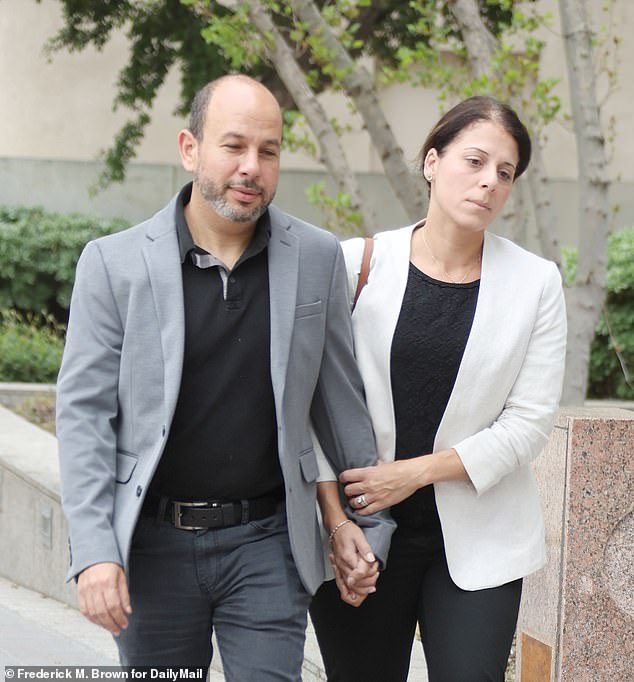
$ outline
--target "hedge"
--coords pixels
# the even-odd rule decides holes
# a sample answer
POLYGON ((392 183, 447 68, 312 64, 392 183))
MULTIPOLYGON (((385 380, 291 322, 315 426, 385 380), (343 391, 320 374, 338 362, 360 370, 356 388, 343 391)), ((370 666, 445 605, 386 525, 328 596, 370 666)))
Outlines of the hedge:
POLYGON ((607 296, 592 345, 590 359, 588 397, 599 398, 634 399, 634 227, 611 234, 608 244, 607 296))
POLYGON ((31 315, 24 316, 14 311, 0 311, 0 381, 13 382, 54 383, 58 374, 63 348, 63 329, 50 317, 38 317, 31 315))
POLYGON ((127 226, 127 222, 120 220, 105 220, 78 214, 61 214, 44 211, 40 208, 19 208, 0 207, 0 309, 13 309, 34 314, 52 314, 59 323, 66 321, 76 263, 84 245, 91 239, 117 231, 127 226))

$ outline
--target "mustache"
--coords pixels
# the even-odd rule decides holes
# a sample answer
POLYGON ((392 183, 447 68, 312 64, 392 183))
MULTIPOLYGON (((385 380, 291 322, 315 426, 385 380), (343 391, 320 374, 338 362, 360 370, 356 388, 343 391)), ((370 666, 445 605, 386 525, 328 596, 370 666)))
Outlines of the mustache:
POLYGON ((255 181, 247 179, 242 180, 230 182, 225 185, 225 189, 233 188, 238 187, 243 187, 249 189, 254 190, 261 194, 263 193, 263 190, 255 181))

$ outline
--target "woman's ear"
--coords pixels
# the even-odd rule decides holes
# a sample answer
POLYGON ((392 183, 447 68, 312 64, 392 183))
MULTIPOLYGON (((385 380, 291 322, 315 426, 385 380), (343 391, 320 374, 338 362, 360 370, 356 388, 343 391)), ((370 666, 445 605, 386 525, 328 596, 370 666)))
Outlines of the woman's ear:
POLYGON ((423 168, 423 174, 426 180, 430 183, 433 181, 437 168, 438 158, 438 154, 435 148, 433 148, 428 151, 424 161, 423 168))

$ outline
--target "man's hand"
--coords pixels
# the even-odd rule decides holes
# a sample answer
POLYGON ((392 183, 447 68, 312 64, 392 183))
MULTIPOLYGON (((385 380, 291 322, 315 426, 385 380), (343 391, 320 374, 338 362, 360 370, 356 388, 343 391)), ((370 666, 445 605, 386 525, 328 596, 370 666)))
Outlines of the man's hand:
POLYGON ((364 602, 368 595, 366 594, 359 594, 352 590, 348 589, 338 568, 334 563, 331 554, 331 560, 335 576, 335 582, 339 590, 341 599, 343 601, 347 604, 354 607, 359 607, 364 602))
POLYGON ((128 617, 132 612, 126 577, 122 567, 115 563, 104 562, 90 566, 80 573, 77 584, 80 612, 90 620, 116 635, 123 629, 127 628, 128 622, 128 617))

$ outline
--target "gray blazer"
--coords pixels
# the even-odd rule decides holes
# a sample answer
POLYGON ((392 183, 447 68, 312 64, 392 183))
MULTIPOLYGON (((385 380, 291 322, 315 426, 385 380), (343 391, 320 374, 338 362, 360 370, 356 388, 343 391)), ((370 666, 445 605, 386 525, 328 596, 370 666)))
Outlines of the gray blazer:
MULTIPOLYGON (((176 197, 152 218, 128 230, 88 243, 78 262, 65 350, 58 382, 57 419, 63 507, 69 523, 71 555, 69 579, 97 562, 114 562, 126 567, 131 539, 147 487, 158 464, 168 436, 179 392, 184 349, 184 312, 181 265, 174 218, 176 197)), ((354 359, 344 262, 338 240, 330 234, 270 207, 271 237, 268 248, 271 334, 271 373, 277 415, 279 458, 285 482, 288 523, 292 551, 303 585, 313 594, 324 579, 323 556, 316 513, 316 483, 318 468, 309 432, 310 419, 336 473, 348 467, 368 466, 376 461, 376 448, 358 371, 354 359)), ((385 561, 394 524, 383 512, 371 517, 354 517, 364 529, 378 559, 385 561)))

